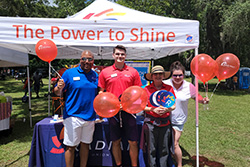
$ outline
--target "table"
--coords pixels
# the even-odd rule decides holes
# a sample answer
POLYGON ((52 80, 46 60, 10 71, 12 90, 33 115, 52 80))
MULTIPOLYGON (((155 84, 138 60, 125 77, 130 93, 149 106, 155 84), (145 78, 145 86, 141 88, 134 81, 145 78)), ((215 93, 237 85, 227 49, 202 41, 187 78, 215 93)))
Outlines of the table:
POLYGON ((8 102, 4 103, 0 103, 0 131, 8 129, 10 129, 10 119, 12 108, 12 102, 8 102))
MULTIPOLYGON (((29 167, 65 167, 65 160, 64 156, 65 150, 65 145, 63 145, 63 131, 64 133, 63 123, 49 123, 53 119, 50 117, 48 117, 35 124, 31 146, 29 163, 29 167)), ((115 163, 112 156, 111 150, 112 142, 110 141, 108 120, 104 118, 105 122, 95 124, 95 129, 93 141, 90 146, 88 162, 87 166, 114 166, 115 163)), ((128 141, 122 141, 122 146, 123 150, 122 152, 123 166, 130 166, 130 161, 128 149, 128 141)), ((140 134, 144 118, 141 116, 137 116, 137 122, 139 134, 140 134)), ((76 148, 75 155, 75 159, 74 166, 79 166, 80 159, 79 158, 79 148, 76 148)), ((140 149, 139 154, 139 166, 145 167, 143 156, 143 153, 140 149)), ((171 166, 174 167, 174 165, 171 166)))
MULTIPOLYGON (((63 123, 49 123, 52 119, 51 117, 47 117, 36 124, 34 128, 33 137, 31 145, 29 164, 29 167, 65 167, 65 160, 64 155, 65 151, 65 147, 63 144, 63 123)), ((113 166, 114 162, 111 151, 111 147, 112 143, 109 136, 109 127, 107 119, 105 119, 105 122, 97 123, 95 129, 93 142, 91 144, 89 153, 88 166, 113 166)), ((124 165, 129 165, 130 163, 129 155, 128 151, 128 145, 127 141, 122 141, 123 153, 123 157, 124 165)), ((141 116, 137 118, 138 130, 140 133, 143 122, 143 118, 141 116)), ((75 166, 78 166, 79 162, 79 154, 78 149, 76 149, 75 158, 75 166)), ((140 160, 141 164, 145 163, 140 160)))

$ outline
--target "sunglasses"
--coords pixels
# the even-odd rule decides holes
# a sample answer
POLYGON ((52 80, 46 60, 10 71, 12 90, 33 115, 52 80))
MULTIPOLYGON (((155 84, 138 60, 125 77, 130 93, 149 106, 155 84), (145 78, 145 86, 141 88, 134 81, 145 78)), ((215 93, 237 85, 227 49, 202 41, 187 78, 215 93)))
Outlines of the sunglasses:
POLYGON ((93 58, 88 58, 84 57, 82 58, 81 59, 81 60, 86 61, 86 60, 91 61, 93 61, 93 58))
POLYGON ((177 78, 177 77, 182 78, 183 76, 183 74, 175 75, 176 74, 172 75, 172 77, 177 78))

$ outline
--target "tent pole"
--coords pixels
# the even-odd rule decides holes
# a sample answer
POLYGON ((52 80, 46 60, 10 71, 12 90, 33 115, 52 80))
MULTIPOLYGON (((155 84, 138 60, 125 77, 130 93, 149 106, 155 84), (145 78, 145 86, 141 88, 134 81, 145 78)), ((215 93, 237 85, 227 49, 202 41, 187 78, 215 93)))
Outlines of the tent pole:
MULTIPOLYGON (((196 96, 195 101, 196 101, 195 105, 196 111, 196 167, 199 167, 199 114, 198 99, 198 79, 199 78, 195 77, 195 82, 196 96)), ((198 54, 198 48, 195 48, 195 56, 199 55, 198 54)))
POLYGON ((31 105, 31 95, 30 84, 31 86, 30 79, 29 66, 27 66, 27 73, 28 87, 29 97, 28 95, 29 103, 29 111, 30 123, 30 127, 32 127, 32 120, 31 105))
POLYGON ((50 116, 50 95, 51 91, 50 93, 51 81, 50 83, 51 79, 51 62, 49 62, 49 77, 48 90, 48 116, 50 116))

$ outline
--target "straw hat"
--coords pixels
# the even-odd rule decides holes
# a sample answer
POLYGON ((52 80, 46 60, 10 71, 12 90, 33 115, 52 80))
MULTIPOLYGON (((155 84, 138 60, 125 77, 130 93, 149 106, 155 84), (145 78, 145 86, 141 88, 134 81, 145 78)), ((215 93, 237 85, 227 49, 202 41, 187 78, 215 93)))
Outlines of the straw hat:
POLYGON ((148 73, 144 74, 144 78, 149 81, 150 81, 154 80, 152 78, 152 74, 157 73, 164 73, 164 77, 163 80, 168 79, 170 77, 171 73, 172 72, 166 71, 164 71, 164 68, 162 66, 158 65, 157 65, 153 67, 151 71, 151 73, 148 73))

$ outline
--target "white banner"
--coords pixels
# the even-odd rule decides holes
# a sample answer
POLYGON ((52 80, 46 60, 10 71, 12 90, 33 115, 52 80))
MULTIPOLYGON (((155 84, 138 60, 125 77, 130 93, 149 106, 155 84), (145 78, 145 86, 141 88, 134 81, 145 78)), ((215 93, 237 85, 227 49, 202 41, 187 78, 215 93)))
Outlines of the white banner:
POLYGON ((35 44, 42 39, 50 39, 58 45, 71 45, 94 46, 111 46, 119 44, 135 47, 178 47, 198 46, 199 42, 197 31, 199 24, 198 22, 193 22, 180 20, 180 22, 170 23, 156 23, 152 24, 146 23, 135 23, 112 21, 103 21, 85 20, 63 19, 28 18, 0 17, 0 42, 4 43, 27 44, 35 44))

